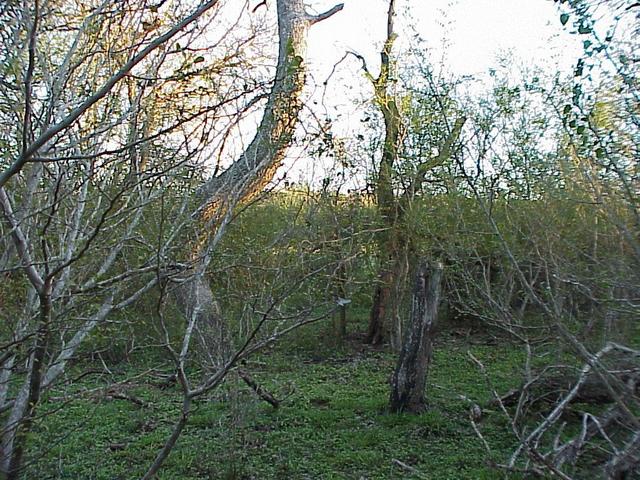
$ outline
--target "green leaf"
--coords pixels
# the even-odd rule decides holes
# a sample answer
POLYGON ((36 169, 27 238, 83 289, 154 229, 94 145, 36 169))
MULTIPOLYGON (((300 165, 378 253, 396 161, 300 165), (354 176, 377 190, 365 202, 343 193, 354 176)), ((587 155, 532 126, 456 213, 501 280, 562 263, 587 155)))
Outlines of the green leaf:
POLYGON ((576 130, 578 134, 580 134, 584 133, 585 129, 585 126, 583 125, 579 125, 581 126, 578 126, 576 130))
POLYGON ((564 115, 568 115, 571 111, 572 108, 571 105, 567 105, 569 104, 565 105, 563 109, 563 113, 564 115))
POLYGON ((563 26, 567 23, 569 18, 569 14, 565 13, 564 13, 560 15, 560 21, 563 26))
POLYGON ((578 28, 578 33, 581 34, 588 34, 592 32, 592 28, 589 26, 584 24, 580 24, 578 28))
POLYGON ((586 40, 583 42, 583 46, 584 50, 586 50, 592 45, 592 41, 590 40, 586 40))
POLYGON ((205 61, 205 58, 203 56, 199 56, 194 59, 194 63, 201 63, 205 61))

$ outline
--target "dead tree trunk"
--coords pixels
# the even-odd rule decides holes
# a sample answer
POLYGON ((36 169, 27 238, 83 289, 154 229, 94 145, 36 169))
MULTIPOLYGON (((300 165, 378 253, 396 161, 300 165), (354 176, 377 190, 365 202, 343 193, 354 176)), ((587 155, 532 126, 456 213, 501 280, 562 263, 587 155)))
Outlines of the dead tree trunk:
POLYGON ((443 268, 441 264, 428 265, 425 261, 420 261, 416 275, 412 301, 410 324, 406 331, 402 348, 396 369, 391 380, 390 411, 397 413, 401 412, 420 413, 425 411, 427 407, 424 395, 426 379, 432 356, 433 335, 440 298, 440 286, 443 268))

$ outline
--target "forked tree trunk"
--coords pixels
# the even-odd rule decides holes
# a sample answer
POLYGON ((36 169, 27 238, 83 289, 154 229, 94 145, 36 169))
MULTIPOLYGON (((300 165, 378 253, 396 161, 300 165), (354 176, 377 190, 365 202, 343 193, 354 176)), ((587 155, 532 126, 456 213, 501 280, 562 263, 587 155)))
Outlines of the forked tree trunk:
POLYGON ((377 209, 380 215, 383 229, 377 237, 380 264, 377 283, 375 288, 366 341, 373 344, 380 344, 390 339, 394 350, 398 352, 403 334, 399 312, 402 292, 404 288, 406 273, 406 258, 413 254, 415 239, 408 233, 404 224, 404 212, 409 208, 415 193, 421 190, 426 174, 432 169, 441 165, 450 158, 453 145, 459 137, 465 121, 464 117, 458 118, 441 146, 437 156, 428 158, 417 166, 417 171, 402 195, 398 196, 394 190, 394 178, 397 168, 397 161, 401 154, 405 127, 397 97, 393 90, 393 79, 396 67, 393 55, 393 46, 397 35, 394 30, 395 0, 390 0, 387 16, 387 36, 381 52, 381 62, 380 73, 376 79, 368 71, 364 58, 360 57, 366 75, 372 82, 374 89, 374 99, 384 119, 385 133, 381 160, 376 181, 376 191, 377 209))
POLYGON ((417 269, 412 301, 410 323, 406 331, 401 352, 396 369, 391 379, 390 411, 397 413, 401 412, 420 413, 426 411, 425 388, 426 380, 432 356, 433 337, 440 297, 440 286, 443 269, 441 264, 428 265, 425 261, 421 261, 417 269))
POLYGON ((400 218, 400 214, 393 189, 393 176, 402 141, 402 120, 395 96, 390 87, 390 78, 394 73, 394 63, 392 59, 392 50, 396 35, 394 30, 395 0, 390 0, 387 17, 387 36, 381 52, 381 64, 379 76, 372 80, 374 91, 375 101, 383 116, 385 127, 385 135, 381 160, 376 181, 376 193, 377 207, 384 229, 378 236, 377 242, 381 263, 370 314, 367 343, 380 344, 389 338, 396 316, 397 303, 393 301, 394 297, 393 292, 399 277, 398 264, 400 244, 397 225, 400 218))

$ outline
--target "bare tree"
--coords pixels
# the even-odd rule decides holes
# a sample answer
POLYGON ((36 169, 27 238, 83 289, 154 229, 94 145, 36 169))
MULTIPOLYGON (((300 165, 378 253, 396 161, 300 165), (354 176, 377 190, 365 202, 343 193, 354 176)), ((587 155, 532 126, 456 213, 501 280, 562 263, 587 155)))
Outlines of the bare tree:
POLYGON ((234 76, 234 68, 243 68, 248 40, 225 39, 226 31, 211 51, 215 56, 224 50, 223 63, 210 62, 169 41, 176 40, 192 45, 219 12, 215 0, 194 6, 176 2, 161 11, 141 5, 122 10, 108 0, 91 6, 87 16, 68 17, 55 1, 42 6, 37 0, 22 7, 12 4, 2 11, 8 27, 3 33, 3 66, 11 69, 2 84, 2 114, 14 128, 11 132, 20 142, 4 139, 0 199, 3 214, 2 243, 13 247, 3 252, 2 269, 18 285, 26 301, 2 349, 2 371, 0 375, 0 410, 6 414, 2 435, 2 469, 9 478, 18 478, 23 461, 26 437, 33 424, 42 394, 61 376, 78 349, 110 315, 133 304, 167 278, 189 267, 181 243, 193 225, 191 198, 182 194, 201 182, 199 159, 213 141, 261 97, 260 83, 209 95, 203 103, 202 90, 189 88, 200 78, 213 78, 222 88, 224 75, 234 76), (160 209, 162 219, 174 218, 154 239, 152 209, 160 209), (234 115, 222 110, 233 102, 241 104, 234 115), (61 25, 75 25, 74 36, 67 34, 61 25), (61 46, 57 51, 45 51, 47 42, 61 46), (17 394, 10 394, 9 383, 18 382, 17 394), (27 363, 26 376, 19 373, 21 363, 27 363), (21 63, 21 52, 26 52, 26 62, 21 63), (102 61, 114 68, 100 67, 102 61), (16 112, 16 103, 24 108, 16 112))

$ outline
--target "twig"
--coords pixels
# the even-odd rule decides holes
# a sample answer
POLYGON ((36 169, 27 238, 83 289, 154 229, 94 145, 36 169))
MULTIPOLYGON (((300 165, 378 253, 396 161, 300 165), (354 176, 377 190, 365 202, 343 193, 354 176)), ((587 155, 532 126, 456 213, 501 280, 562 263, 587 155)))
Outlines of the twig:
POLYGON ((277 399, 269 392, 257 383, 246 371, 242 370, 237 370, 238 376, 263 400, 271 405, 276 409, 279 408, 281 402, 277 399))
POLYGON ((149 403, 137 397, 120 392, 111 392, 106 395, 106 399, 120 400, 124 400, 129 401, 135 404, 145 408, 151 405, 149 403))
POLYGON ((397 459, 392 459, 392 463, 396 464, 397 465, 403 469, 417 476, 422 479, 427 479, 427 477, 420 472, 415 468, 397 459))

